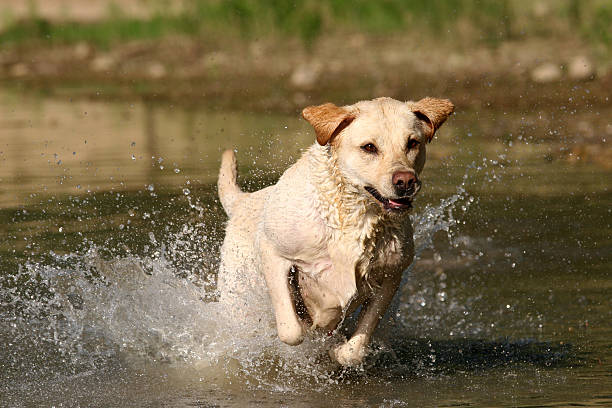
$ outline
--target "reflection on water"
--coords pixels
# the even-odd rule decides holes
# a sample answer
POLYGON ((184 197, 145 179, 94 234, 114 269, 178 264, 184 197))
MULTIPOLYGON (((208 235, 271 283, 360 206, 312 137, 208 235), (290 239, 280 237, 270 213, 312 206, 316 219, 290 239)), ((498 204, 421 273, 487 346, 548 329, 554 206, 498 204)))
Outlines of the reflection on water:
POLYGON ((336 337, 294 348, 281 345, 272 332, 254 325, 251 333, 237 333, 214 303, 216 267, 225 218, 216 198, 214 182, 221 149, 238 146, 244 185, 253 190, 267 184, 310 143, 312 135, 297 118, 180 108, 143 101, 138 103, 61 100, 6 93, 1 95, 0 140, 0 305, 0 405, 126 406, 131 405, 210 406, 278 405, 305 406, 425 406, 498 405, 527 406, 604 405, 612 403, 612 328, 610 212, 612 195, 609 189, 610 171, 591 164, 571 166, 550 158, 549 152, 559 146, 533 135, 526 143, 510 146, 504 138, 493 140, 473 129, 486 128, 475 113, 458 113, 429 148, 423 191, 416 204, 414 219, 419 258, 406 275, 393 311, 378 333, 372 351, 362 369, 344 371, 331 366, 324 351, 336 337))
POLYGON ((110 104, 94 100, 48 99, 22 94, 0 93, 0 110, 4 113, 0 117, 0 180, 4 188, 0 191, 0 206, 12 206, 24 203, 27 198, 58 193, 81 194, 87 191, 118 191, 140 189, 151 184, 182 185, 186 180, 209 183, 215 179, 220 153, 224 148, 234 147, 249 152, 247 164, 251 167, 271 166, 280 167, 298 152, 297 148, 306 146, 309 136, 304 125, 295 118, 280 117, 276 115, 252 115, 241 113, 201 111, 197 109, 181 109, 171 106, 159 106, 147 101, 110 104), (272 150, 269 146, 282 140, 282 147, 272 150))

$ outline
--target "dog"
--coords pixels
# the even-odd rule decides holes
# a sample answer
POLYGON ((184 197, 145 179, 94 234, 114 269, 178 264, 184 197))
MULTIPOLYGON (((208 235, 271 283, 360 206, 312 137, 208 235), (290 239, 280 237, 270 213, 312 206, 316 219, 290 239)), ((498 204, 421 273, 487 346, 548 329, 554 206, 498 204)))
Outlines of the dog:
POLYGON ((222 247, 218 286, 221 294, 238 309, 246 302, 250 291, 267 291, 273 312, 278 338, 288 345, 299 345, 307 333, 334 331, 346 316, 362 306, 354 333, 348 340, 329 350, 330 358, 344 366, 360 365, 367 353, 370 340, 400 284, 402 274, 414 258, 413 231, 408 214, 414 199, 421 187, 420 175, 426 160, 426 146, 439 128, 453 112, 454 106, 449 100, 428 97, 415 102, 403 102, 388 98, 380 98, 340 107, 330 103, 304 108, 301 116, 314 127, 316 141, 299 160, 285 171, 276 184, 252 193, 242 192, 238 185, 235 153, 231 149, 223 152, 218 182, 220 201, 229 218, 222 247))

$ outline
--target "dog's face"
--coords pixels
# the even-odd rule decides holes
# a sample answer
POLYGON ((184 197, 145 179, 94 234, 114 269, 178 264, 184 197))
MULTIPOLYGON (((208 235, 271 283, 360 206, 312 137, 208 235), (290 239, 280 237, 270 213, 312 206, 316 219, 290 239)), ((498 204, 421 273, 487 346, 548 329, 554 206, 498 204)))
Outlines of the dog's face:
POLYGON ((426 158, 426 145, 432 138, 435 132, 452 112, 454 107, 450 101, 432 98, 426 98, 417 102, 402 102, 388 98, 381 98, 370 101, 363 101, 351 106, 339 107, 329 104, 306 108, 302 114, 313 125, 317 134, 317 140, 321 145, 329 144, 337 159, 338 167, 346 181, 356 187, 390 213, 400 213, 412 207, 411 203, 421 186, 419 176, 424 166, 426 158))

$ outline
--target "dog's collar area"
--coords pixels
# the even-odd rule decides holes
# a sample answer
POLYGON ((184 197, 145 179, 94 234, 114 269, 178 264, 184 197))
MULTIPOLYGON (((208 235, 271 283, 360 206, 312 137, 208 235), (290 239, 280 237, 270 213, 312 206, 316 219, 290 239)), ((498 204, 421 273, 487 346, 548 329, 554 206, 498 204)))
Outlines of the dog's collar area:
POLYGON ((402 211, 407 210, 412 208, 412 197, 404 197, 396 199, 388 199, 383 197, 375 188, 368 186, 364 187, 364 189, 373 196, 376 200, 380 202, 385 210, 394 211, 402 211))

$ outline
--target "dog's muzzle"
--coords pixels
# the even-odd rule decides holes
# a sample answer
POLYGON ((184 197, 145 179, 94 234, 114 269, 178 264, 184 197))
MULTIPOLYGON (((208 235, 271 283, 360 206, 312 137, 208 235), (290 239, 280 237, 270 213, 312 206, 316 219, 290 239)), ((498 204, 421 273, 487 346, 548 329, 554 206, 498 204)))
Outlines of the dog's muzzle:
POLYGON ((420 183, 418 184, 414 184, 413 188, 408 193, 408 194, 398 198, 389 199, 382 196, 375 188, 368 186, 364 187, 366 191, 372 195, 383 207, 387 211, 399 212, 411 209, 412 207, 412 201, 414 197, 420 188, 420 183))
POLYGON ((392 176, 392 183, 396 193, 399 197, 403 197, 414 196, 420 187, 420 183, 414 171, 397 171, 392 176))

